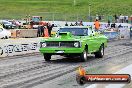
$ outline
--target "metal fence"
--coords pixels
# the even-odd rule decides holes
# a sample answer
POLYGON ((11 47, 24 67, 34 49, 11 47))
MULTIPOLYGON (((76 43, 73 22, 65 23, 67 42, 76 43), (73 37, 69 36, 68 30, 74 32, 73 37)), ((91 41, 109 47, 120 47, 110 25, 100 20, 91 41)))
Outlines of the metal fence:
MULTIPOLYGON (((108 22, 108 20, 112 23, 113 22, 117 22, 115 19, 114 15, 100 15, 96 16, 98 15, 94 16, 89 16, 89 14, 80 14, 82 13, 74 14, 60 13, 40 13, 36 14, 31 14, 31 16, 38 15, 38 16, 42 16, 43 18, 43 20, 48 21, 78 21, 76 22, 81 21, 91 22, 96 21, 94 20, 98 18, 100 22, 108 22)), ((129 20, 130 16, 129 15, 128 21, 130 24, 130 18, 129 20)), ((121 20, 117 21, 120 22, 120 21, 121 20)), ((125 22, 127 21, 122 21, 125 22)), ((119 16, 118 17, 119 19, 119 16)))
MULTIPOLYGON (((87 14, 83 14, 77 13, 79 14, 74 14, 60 13, 40 13, 36 14, 29 14, 32 16, 36 15, 34 16, 38 15, 36 16, 42 16, 43 18, 43 20, 50 21, 87 21, 91 22, 95 20, 96 18, 96 16, 90 16, 87 14)), ((103 22, 108 20, 108 16, 101 16, 101 20, 99 20, 103 22)))
MULTIPOLYGON (((22 15, 17 14, 13 16, 7 17, 8 16, 0 17, 0 19, 4 20, 2 19, 16 19, 21 20, 25 18, 29 18, 27 17, 31 16, 29 17, 34 16, 42 16, 43 20, 46 21, 75 21, 73 22, 78 21, 82 21, 91 22, 96 21, 94 20, 98 17, 96 16, 92 16, 94 15, 89 16, 89 14, 83 14, 79 13, 75 14, 62 13, 56 12, 37 12, 39 13, 31 14, 20 14, 22 15)), ((99 21, 102 22, 108 22, 109 19, 110 21, 111 22, 115 22, 115 20, 114 15, 98 15, 99 21)), ((129 24, 131 22, 130 19, 130 15, 129 18, 129 22, 128 20, 129 24)))

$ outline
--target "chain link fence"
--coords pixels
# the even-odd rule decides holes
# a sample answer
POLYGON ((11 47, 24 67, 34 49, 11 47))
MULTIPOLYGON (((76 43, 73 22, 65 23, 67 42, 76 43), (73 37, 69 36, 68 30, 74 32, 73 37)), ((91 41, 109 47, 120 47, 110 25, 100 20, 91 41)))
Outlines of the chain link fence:
MULTIPOLYGON (((100 15, 96 16, 98 15, 94 16, 90 16, 87 14, 80 14, 82 13, 74 14, 60 13, 52 12, 54 13, 49 12, 51 13, 47 12, 47 13, 44 12, 45 13, 40 12, 42 13, 30 14, 30 16, 42 16, 43 20, 46 21, 74 21, 74 22, 78 21, 76 22, 80 21, 91 22, 96 21, 94 20, 98 18, 100 22, 108 22, 108 19, 111 23, 116 22, 114 15, 100 15)), ((130 19, 128 19, 128 23, 131 23, 131 19, 130 16, 128 16, 130 19)))
MULTIPOLYGON (((98 15, 98 18, 97 15, 95 16, 91 15, 90 17, 89 14, 83 14, 79 13, 73 14, 64 13, 54 12, 36 12, 38 13, 30 14, 15 14, 17 15, 12 14, 15 16, 8 16, 0 17, 1 20, 7 20, 5 19, 10 20, 14 19, 18 20, 22 20, 27 18, 31 18, 33 16, 41 16, 43 21, 72 21, 77 22, 75 21, 79 22, 80 21, 91 22, 95 21, 95 20, 97 17, 101 23, 102 22, 108 22, 108 19, 111 23, 116 22, 114 15, 98 15)), ((131 20, 129 15, 128 18, 129 16, 128 22, 131 23, 131 20)))
MULTIPOLYGON (((87 21, 91 22, 95 21, 96 17, 97 16, 90 16, 87 14, 83 14, 77 13, 79 14, 74 14, 60 13, 40 13, 36 14, 29 14, 33 16, 36 15, 34 16, 38 15, 36 16, 42 16, 44 21, 86 21, 89 22, 87 21)), ((108 20, 108 16, 101 16, 101 17, 100 21, 104 22, 108 20)))

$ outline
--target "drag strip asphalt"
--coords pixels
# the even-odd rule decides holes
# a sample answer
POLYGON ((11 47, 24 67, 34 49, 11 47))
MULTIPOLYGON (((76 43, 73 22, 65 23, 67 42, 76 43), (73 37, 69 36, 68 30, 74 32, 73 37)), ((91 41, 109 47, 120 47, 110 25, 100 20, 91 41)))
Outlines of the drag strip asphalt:
POLYGON ((81 65, 85 68, 88 73, 92 74, 92 73, 96 74, 103 73, 110 73, 108 74, 114 73, 127 66, 131 64, 132 64, 132 44, 131 42, 132 40, 120 40, 118 41, 109 42, 108 44, 108 46, 105 50, 105 56, 102 58, 96 58, 92 55, 89 55, 88 57, 88 61, 86 62, 80 62, 78 57, 73 58, 69 58, 57 55, 58 56, 52 56, 52 58, 51 62, 45 62, 42 55, 38 53, 36 54, 27 55, 10 57, 8 59, 8 57, 1 59, 0 60, 0 88, 84 88, 91 85, 92 84, 86 84, 82 86, 76 83, 76 73, 77 67, 81 65))

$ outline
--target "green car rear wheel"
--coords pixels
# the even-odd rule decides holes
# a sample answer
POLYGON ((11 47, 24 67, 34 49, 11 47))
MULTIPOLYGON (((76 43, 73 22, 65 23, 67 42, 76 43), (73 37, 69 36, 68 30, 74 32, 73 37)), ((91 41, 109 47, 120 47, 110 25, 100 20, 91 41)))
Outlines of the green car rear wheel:
POLYGON ((100 47, 99 51, 97 52, 95 52, 95 57, 98 58, 103 58, 104 54, 104 47, 103 43, 100 47))

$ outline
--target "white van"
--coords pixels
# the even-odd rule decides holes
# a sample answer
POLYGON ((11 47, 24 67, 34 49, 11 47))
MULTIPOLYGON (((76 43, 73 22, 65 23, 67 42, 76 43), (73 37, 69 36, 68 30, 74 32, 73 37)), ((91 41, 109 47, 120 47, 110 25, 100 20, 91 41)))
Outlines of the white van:
POLYGON ((5 29, 1 27, 0 28, 0 39, 9 39, 7 38, 11 37, 11 32, 10 31, 5 29))

